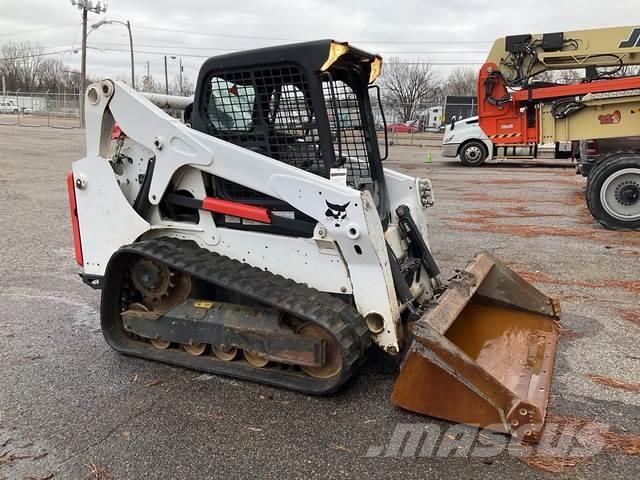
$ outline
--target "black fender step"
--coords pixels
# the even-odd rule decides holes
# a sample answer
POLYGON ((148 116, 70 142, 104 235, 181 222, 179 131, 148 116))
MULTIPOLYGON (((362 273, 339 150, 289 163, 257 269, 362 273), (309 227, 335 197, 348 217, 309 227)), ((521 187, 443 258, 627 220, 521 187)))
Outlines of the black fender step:
POLYGON ((193 241, 165 237, 141 242, 120 248, 111 258, 107 266, 104 277, 100 312, 103 335, 111 347, 124 354, 132 355, 216 374, 221 374, 286 388, 311 394, 324 394, 334 392, 353 375, 364 359, 367 350, 371 344, 371 338, 363 317, 350 305, 338 298, 283 277, 201 248, 193 241), (295 317, 306 323, 315 324, 326 330, 338 346, 342 360, 342 367, 339 373, 329 379, 314 378, 301 371, 276 365, 263 368, 256 368, 243 361, 225 362, 210 356, 194 356, 179 349, 158 350, 145 341, 135 339, 124 329, 121 314, 128 308, 129 298, 124 285, 127 270, 135 259, 141 257, 148 258, 219 288, 236 293, 258 304, 295 317))

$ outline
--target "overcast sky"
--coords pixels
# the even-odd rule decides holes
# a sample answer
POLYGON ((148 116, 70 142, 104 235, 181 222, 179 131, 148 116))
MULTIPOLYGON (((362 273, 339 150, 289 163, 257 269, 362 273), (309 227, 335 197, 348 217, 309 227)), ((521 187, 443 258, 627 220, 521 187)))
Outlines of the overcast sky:
MULTIPOLYGON (((413 60, 430 60, 445 75, 456 63, 475 67, 482 63, 493 39, 509 34, 545 32, 623 25, 640 24, 639 0, 539 0, 525 3, 489 0, 358 0, 354 1, 314 0, 109 0, 106 15, 90 14, 89 25, 102 19, 131 21, 134 41, 136 76, 143 75, 148 61, 153 76, 158 80, 163 74, 163 54, 183 58, 186 75, 193 79, 205 57, 237 50, 321 38, 332 38, 350 42, 384 57, 397 56, 413 60)), ((48 52, 64 51, 81 45, 80 13, 70 0, 0 0, 0 42, 30 40, 38 43, 48 52)), ((89 35, 88 72, 100 76, 127 76, 129 71, 128 38, 126 28, 119 25, 104 25, 89 35)), ((74 67, 79 67, 79 53, 67 52, 50 56, 60 59, 74 67)), ((169 61, 169 77, 178 72, 177 62, 169 61)))

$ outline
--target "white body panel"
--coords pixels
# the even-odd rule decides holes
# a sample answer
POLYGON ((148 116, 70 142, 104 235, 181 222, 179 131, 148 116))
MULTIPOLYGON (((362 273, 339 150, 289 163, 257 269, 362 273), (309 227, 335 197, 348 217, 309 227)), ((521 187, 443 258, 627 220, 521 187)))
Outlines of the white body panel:
POLYGON ((452 130, 452 124, 448 124, 445 129, 443 141, 442 155, 445 157, 454 158, 458 156, 460 151, 460 147, 466 142, 470 140, 478 140, 484 143, 487 148, 488 155, 487 160, 493 159, 493 144, 480 127, 478 121, 478 116, 456 121, 452 130))
POLYGON ((76 196, 78 215, 81 220, 80 224, 84 262, 84 272, 93 275, 102 275, 109 259, 113 253, 122 246, 131 243, 150 228, 150 224, 138 215, 123 195, 110 165, 100 157, 92 156, 73 163, 73 171, 76 182, 76 196), (78 180, 85 185, 81 188, 77 187, 78 180))
POLYGON ((442 106, 431 107, 431 108, 427 109, 426 122, 426 128, 431 129, 438 129, 442 126, 443 110, 442 106))
MULTIPOLYGON (((384 328, 374 336, 374 341, 387 351, 399 352, 402 335, 399 304, 396 295, 380 217, 369 191, 359 191, 191 129, 168 116, 150 102, 120 82, 104 81, 89 88, 87 95, 87 158, 73 164, 74 178, 90 178, 81 190, 76 186, 80 229, 86 272, 101 276, 109 258, 120 246, 145 238, 162 235, 193 239, 205 248, 284 276, 326 292, 352 294, 358 310, 364 316, 374 312, 384 318, 384 328), (314 238, 299 238, 216 227, 211 213, 201 210, 199 223, 168 222, 162 219, 156 206, 152 207, 148 222, 137 215, 120 188, 106 155, 111 127, 115 120, 133 141, 153 152, 156 158, 149 196, 151 205, 158 204, 171 181, 197 198, 204 198, 205 190, 201 172, 206 172, 282 200, 317 221, 314 238), (339 220, 326 216, 327 203, 349 206, 339 220)), ((416 178, 385 170, 389 201, 392 206, 408 205, 426 241, 426 221, 416 178)), ((398 257, 403 249, 395 223, 395 213, 386 235, 398 257)), ((425 279, 420 292, 432 291, 429 282, 425 279)))

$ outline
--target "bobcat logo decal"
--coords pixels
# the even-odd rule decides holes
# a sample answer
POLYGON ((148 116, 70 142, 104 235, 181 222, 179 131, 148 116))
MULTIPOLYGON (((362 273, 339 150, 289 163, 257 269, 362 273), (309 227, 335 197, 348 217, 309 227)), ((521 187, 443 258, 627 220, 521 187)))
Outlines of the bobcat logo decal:
POLYGON ((601 125, 611 125, 620 123, 621 119, 621 114, 619 110, 615 110, 612 114, 606 114, 600 115, 599 114, 598 119, 601 125))
POLYGON ((327 219, 330 219, 335 222, 335 226, 339 227, 347 218, 346 208, 349 206, 350 202, 345 203, 347 204, 341 205, 333 204, 326 200, 326 204, 328 208, 325 213, 327 219))

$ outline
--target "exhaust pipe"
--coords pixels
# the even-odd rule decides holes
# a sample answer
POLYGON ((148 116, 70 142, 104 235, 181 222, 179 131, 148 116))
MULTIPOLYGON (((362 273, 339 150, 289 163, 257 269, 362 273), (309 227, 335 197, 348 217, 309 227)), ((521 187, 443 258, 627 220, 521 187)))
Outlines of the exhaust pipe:
POLYGON ((480 253, 469 266, 454 279, 439 299, 422 317, 410 326, 413 339, 392 392, 392 402, 408 410, 461 423, 469 424, 513 435, 523 441, 537 443, 540 439, 547 406, 557 344, 560 309, 559 302, 546 296, 489 253, 480 253))
POLYGON ((137 92, 152 103, 162 109, 181 110, 186 110, 194 101, 194 96, 187 97, 144 92, 137 92))

